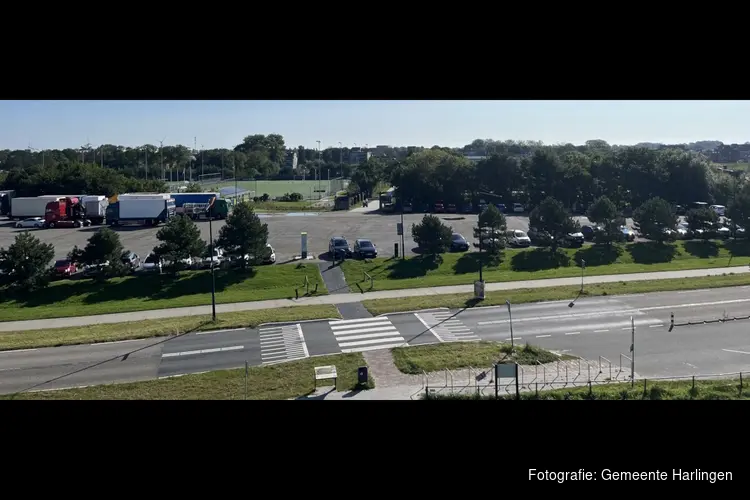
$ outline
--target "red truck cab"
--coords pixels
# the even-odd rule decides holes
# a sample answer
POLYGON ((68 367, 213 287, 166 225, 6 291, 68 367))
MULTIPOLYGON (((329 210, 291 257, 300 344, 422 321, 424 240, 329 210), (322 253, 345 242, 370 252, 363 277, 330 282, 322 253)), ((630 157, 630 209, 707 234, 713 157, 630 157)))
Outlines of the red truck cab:
POLYGON ((49 228, 60 227, 80 227, 84 225, 89 225, 84 217, 84 210, 79 198, 64 198, 57 201, 53 201, 47 204, 45 208, 45 227, 49 228))

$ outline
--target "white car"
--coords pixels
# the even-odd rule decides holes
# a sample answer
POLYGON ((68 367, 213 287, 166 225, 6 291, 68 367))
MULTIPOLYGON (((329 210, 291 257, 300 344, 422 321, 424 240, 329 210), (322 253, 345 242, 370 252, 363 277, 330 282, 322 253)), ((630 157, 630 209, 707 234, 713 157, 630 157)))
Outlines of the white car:
POLYGON ((33 218, 28 218, 24 220, 17 222, 15 226, 17 228, 39 228, 43 227, 44 223, 44 219, 40 217, 31 217, 33 218))
POLYGON ((731 235, 731 230, 729 227, 723 226, 719 228, 718 228, 716 232, 719 237, 724 238, 729 238, 731 235))
POLYGON ((161 272, 162 270, 163 264, 160 258, 155 255, 154 253, 149 254, 141 265, 141 270, 144 272, 161 272))
MULTIPOLYGON (((203 268, 219 267, 224 260, 223 251, 219 248, 214 248, 212 257, 207 256, 202 259, 201 264, 203 268)), ((208 250, 207 253, 208 256, 208 250)))
POLYGON ((677 233, 679 238, 684 239, 688 238, 690 234, 689 225, 688 223, 683 221, 678 224, 676 230, 677 233))
POLYGON ((512 230, 507 232, 507 238, 508 244, 512 246, 523 247, 527 247, 531 245, 531 241, 527 234, 520 230, 512 230))
POLYGON ((516 213, 523 213, 524 211, 525 210, 523 205, 519 203, 514 203, 513 206, 513 212, 516 213))
MULTIPOLYGON (((273 264, 276 262, 276 258, 275 251, 271 245, 267 243, 266 246, 270 252, 267 256, 262 263, 265 264, 273 264)), ((255 260, 253 255, 245 254, 244 258, 246 262, 251 262, 255 260)), ((236 257, 230 257, 228 262, 236 262, 240 258, 236 257)))

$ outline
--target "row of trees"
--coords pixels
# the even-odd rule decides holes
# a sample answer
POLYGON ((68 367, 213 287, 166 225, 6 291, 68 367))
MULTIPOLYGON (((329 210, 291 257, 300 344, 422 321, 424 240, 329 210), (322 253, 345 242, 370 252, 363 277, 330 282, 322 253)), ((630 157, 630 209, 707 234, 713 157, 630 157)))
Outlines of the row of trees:
MULTIPOLYGON (((0 269, 1 285, 15 292, 28 292, 47 286, 53 276, 50 267, 54 254, 54 246, 40 241, 27 230, 16 236, 15 242, 6 249, 0 248, 0 269)), ((263 259, 267 250, 268 228, 246 203, 240 203, 229 215, 215 242, 215 246, 222 249, 226 255, 235 257, 242 270, 263 259), (246 255, 252 256, 256 259, 244 259, 246 255)), ((201 239, 199 227, 188 217, 175 217, 157 232, 158 244, 152 252, 165 262, 167 271, 175 274, 183 267, 181 263, 188 259, 202 258, 208 255, 208 243, 201 239)), ((101 281, 124 275, 128 270, 122 259, 124 249, 117 232, 107 228, 102 228, 91 236, 84 248, 74 247, 68 255, 69 260, 81 266, 92 266, 94 278, 101 281)))

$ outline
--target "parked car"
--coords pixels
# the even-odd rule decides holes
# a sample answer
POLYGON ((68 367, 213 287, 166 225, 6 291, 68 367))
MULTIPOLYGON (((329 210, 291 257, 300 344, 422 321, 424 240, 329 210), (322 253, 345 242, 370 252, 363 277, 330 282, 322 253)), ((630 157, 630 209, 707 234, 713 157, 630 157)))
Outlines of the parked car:
POLYGON ((109 266, 109 261, 99 264, 88 265, 84 266, 83 273, 85 277, 91 276, 99 272, 101 269, 109 266))
POLYGON ((54 275, 59 278, 68 278, 74 274, 78 271, 78 266, 71 261, 66 259, 61 260, 57 260, 54 265, 53 268, 54 275))
POLYGON ((375 246, 370 240, 366 239, 356 239, 354 245, 353 252, 354 256, 361 259, 364 258, 376 258, 378 254, 377 250, 375 246))
POLYGON ((581 227, 581 232, 584 236, 585 241, 592 241, 595 237, 596 233, 600 230, 597 226, 591 226, 585 225, 581 227))
POLYGON ((516 213, 523 213, 525 210, 524 206, 522 204, 518 203, 514 203, 513 206, 513 212, 516 213))
POLYGON ((447 205, 446 210, 447 213, 457 213, 457 205, 452 203, 451 203, 447 205))
POLYGON ((726 207, 722 205, 711 205, 710 207, 718 216, 722 217, 725 215, 726 207))
POLYGON ((33 218, 28 218, 18 222, 15 225, 16 228, 40 228, 44 226, 44 219, 40 217, 31 217, 33 218))
POLYGON ((566 246, 575 248, 580 247, 585 243, 584 235, 580 232, 574 232, 572 233, 568 233, 563 239, 563 244, 566 246))
POLYGON ((474 209, 472 204, 467 202, 468 203, 463 204, 461 208, 461 212, 467 214, 473 213, 474 209))
POLYGON ((542 231, 535 228, 530 227, 527 234, 533 244, 539 246, 549 246, 555 238, 545 231, 542 231))
POLYGON ((224 260, 224 256, 223 251, 219 248, 214 248, 212 255, 210 247, 207 247, 204 255, 197 264, 199 267, 207 269, 220 267, 224 260))
POLYGON ((487 203, 481 202, 480 202, 478 206, 479 212, 480 214, 484 212, 487 208, 488 207, 487 203))
POLYGON ((689 239, 692 233, 689 228, 689 224, 684 221, 677 224, 676 229, 677 237, 681 239, 689 239))
POLYGON ((519 247, 529 247, 531 244, 531 240, 527 234, 523 231, 519 230, 509 230, 506 234, 508 244, 512 246, 519 247))
POLYGON ((445 207, 443 202, 441 201, 440 201, 434 204, 434 212, 437 213, 441 213, 445 212, 445 207))
POLYGON ((132 272, 136 271, 140 266, 140 257, 136 254, 127 250, 122 254, 121 259, 122 263, 132 272))
POLYGON ((155 254, 153 252, 148 255, 140 267, 143 272, 155 272, 162 273, 163 264, 162 260, 155 254))
POLYGON ((501 203, 496 203, 495 205, 498 210, 502 213, 505 213, 507 210, 507 208, 505 204, 501 203))
POLYGON ((635 240, 636 236, 635 232, 631 229, 624 225, 619 227, 620 230, 628 242, 632 242, 635 240))
POLYGON ((342 259, 347 258, 352 256, 352 252, 350 247, 346 239, 342 237, 333 237, 329 240, 329 244, 328 253, 330 258, 335 259, 342 259))
POLYGON ((730 228, 726 226, 722 225, 716 229, 716 233, 718 237, 723 238, 725 239, 730 237, 732 232, 730 228))
POLYGON ((225 256, 223 262, 230 266, 237 266, 243 257, 247 265, 264 264, 274 264, 276 261, 275 251, 271 245, 267 243, 265 252, 257 260, 254 255, 248 254, 244 255, 244 257, 236 256, 225 256))
POLYGON ((411 202, 405 202, 407 203, 403 203, 402 208, 403 213, 409 213, 413 212, 413 206, 411 202))
POLYGON ((675 214, 678 215, 685 215, 687 210, 686 207, 685 207, 681 205, 675 205, 674 210, 675 214))
POLYGON ((462 235, 458 233, 453 233, 451 237, 450 251, 469 251, 469 243, 462 235))

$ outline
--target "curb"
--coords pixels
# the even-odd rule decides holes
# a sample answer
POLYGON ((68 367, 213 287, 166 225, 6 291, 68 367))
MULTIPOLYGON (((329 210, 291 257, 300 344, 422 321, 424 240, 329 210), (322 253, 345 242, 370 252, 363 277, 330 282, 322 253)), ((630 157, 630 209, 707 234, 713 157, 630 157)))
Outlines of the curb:
POLYGON ((440 311, 451 310, 447 307, 439 307, 437 308, 433 308, 417 310, 406 311, 402 311, 390 313, 384 313, 374 317, 391 316, 401 314, 415 314, 421 312, 440 311))
POLYGON ((291 325, 305 323, 325 321, 339 321, 343 318, 320 318, 322 319, 304 320, 298 321, 276 322, 270 322, 257 325, 256 329, 264 326, 273 325, 291 325))

